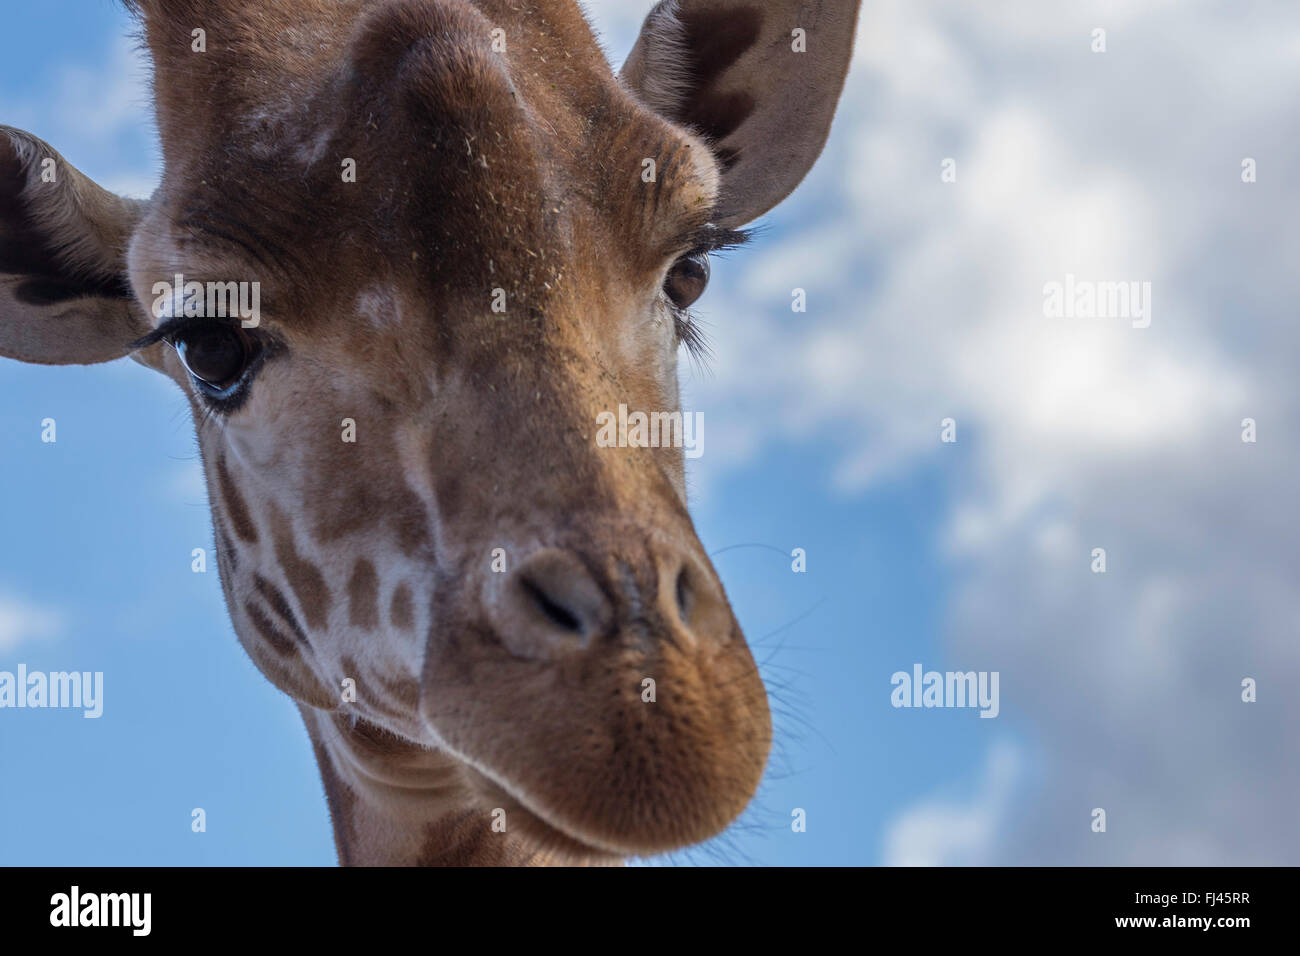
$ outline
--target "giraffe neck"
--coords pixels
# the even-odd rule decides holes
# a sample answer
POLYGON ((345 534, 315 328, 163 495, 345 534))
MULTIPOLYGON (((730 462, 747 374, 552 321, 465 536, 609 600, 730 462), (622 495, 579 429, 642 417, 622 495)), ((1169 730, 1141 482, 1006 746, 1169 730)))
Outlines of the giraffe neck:
POLYGON ((549 862, 507 833, 493 832, 489 814, 474 803, 458 760, 401 740, 367 722, 299 704, 313 746, 328 801, 340 864, 347 866, 536 865, 549 862))

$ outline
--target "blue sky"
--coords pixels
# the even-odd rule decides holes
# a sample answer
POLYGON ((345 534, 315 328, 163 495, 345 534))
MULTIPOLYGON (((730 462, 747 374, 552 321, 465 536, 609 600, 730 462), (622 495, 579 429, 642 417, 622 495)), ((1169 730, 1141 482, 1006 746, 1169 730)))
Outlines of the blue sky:
MULTIPOLYGON (((1294 137, 1277 119, 1297 115, 1300 15, 1282 4, 1150 5, 1006 3, 975 12, 966 3, 869 2, 846 98, 824 161, 751 246, 718 266, 703 312, 717 358, 703 374, 685 363, 687 404, 706 413, 706 454, 691 466, 694 515, 774 694, 778 749, 756 805, 716 849, 680 859, 767 863, 1297 863, 1297 698, 1294 480, 1300 472, 1293 376, 1297 356, 1294 137), (1042 285, 1066 274, 1153 282, 1153 325, 1051 323, 1041 315, 1042 285), (1001 714, 891 708, 890 675, 919 662, 932 669, 1000 672, 1001 714), (1239 441, 1244 416, 1264 421, 1258 446, 1239 441), (1239 701, 1242 676, 1261 679, 1259 703, 1239 701), (1244 156, 1258 158, 1260 182, 1240 183, 1244 156), (1089 571, 1094 546, 1111 555, 1106 576, 1089 571), (939 443, 940 420, 956 418, 959 442, 939 443), (790 313, 791 289, 808 290, 809 312, 790 313), (789 551, 807 549, 808 573, 791 574, 789 551), (1090 832, 1092 808, 1107 808, 1108 833, 1090 832), (790 831, 794 807, 808 811, 807 833, 790 831), (1106 53, 1089 49, 1095 27, 1108 28, 1106 53), (946 157, 957 159, 957 183, 939 181, 946 157)), ((0 361, 0 669, 104 671, 104 717, 85 721, 77 711, 0 711, 0 864, 331 864, 335 858, 321 786, 295 707, 264 680, 234 639, 213 570, 191 573, 190 549, 210 546, 210 524, 186 405, 172 384, 127 361, 91 368, 36 368, 0 361), (58 421, 58 443, 40 442, 42 419, 58 421), (193 807, 207 811, 207 833, 190 832, 193 807)), ((14 8, 0 44, 0 121, 41 135, 101 185, 146 196, 159 173, 143 74, 116 4, 51 0, 14 8)), ((617 61, 648 3, 588 2, 617 61)))

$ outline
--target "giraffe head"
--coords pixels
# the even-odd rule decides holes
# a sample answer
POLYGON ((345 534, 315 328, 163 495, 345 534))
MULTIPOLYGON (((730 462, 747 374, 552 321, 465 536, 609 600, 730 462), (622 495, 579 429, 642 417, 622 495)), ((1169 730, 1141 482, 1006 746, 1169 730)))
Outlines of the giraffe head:
POLYGON ((35 363, 94 363, 128 355, 175 380, 192 405, 213 514, 221 579, 238 638, 268 679, 305 706, 352 716, 392 738, 454 757, 482 808, 504 807, 533 840, 582 856, 658 853, 707 838, 725 827, 751 800, 765 765, 772 733, 764 688, 730 605, 686 511, 681 430, 656 448, 628 442, 598 440, 621 406, 669 429, 678 411, 677 352, 696 337, 688 310, 707 284, 709 252, 740 240, 736 229, 770 209, 798 184, 822 149, 848 65, 857 0, 669 0, 654 9, 619 77, 612 73, 574 0, 137 0, 151 57, 166 172, 152 200, 134 203, 101 190, 35 137, 6 128, 0 150, 0 354, 35 363))

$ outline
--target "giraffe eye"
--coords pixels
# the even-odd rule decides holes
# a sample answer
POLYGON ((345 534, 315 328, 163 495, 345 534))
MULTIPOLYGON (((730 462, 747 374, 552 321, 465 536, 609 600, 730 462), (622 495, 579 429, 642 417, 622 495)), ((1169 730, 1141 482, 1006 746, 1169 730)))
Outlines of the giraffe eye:
POLYGON ((239 326, 214 323, 178 333, 172 342, 178 356, 196 383, 221 397, 240 384, 257 355, 257 346, 253 339, 239 326))
POLYGON ((707 253, 682 257, 671 268, 665 283, 665 292, 672 303, 679 309, 689 308, 702 296, 709 282, 710 270, 707 253))

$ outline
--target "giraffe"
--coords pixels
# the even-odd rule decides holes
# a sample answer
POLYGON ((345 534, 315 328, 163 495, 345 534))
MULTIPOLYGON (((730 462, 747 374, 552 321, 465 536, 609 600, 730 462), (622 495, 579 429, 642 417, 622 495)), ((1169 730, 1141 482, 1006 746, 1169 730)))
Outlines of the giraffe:
POLYGON ((209 495, 222 589, 239 642, 263 674, 298 705, 319 766, 340 862, 346 865, 606 864, 686 847, 722 832, 752 800, 766 764, 772 733, 765 688, 721 584, 688 515, 682 448, 596 445, 595 421, 615 408, 679 411, 678 352, 701 345, 690 309, 707 287, 710 253, 743 243, 748 225, 789 195, 824 148, 852 53, 859 0, 665 0, 650 10, 635 46, 616 75, 575 0, 129 0, 151 58, 165 171, 147 202, 106 192, 31 133, 0 127, 0 355, 35 364, 91 364, 127 357, 174 380, 190 403, 209 495), (203 284, 256 286, 257 316, 215 310, 203 284))

